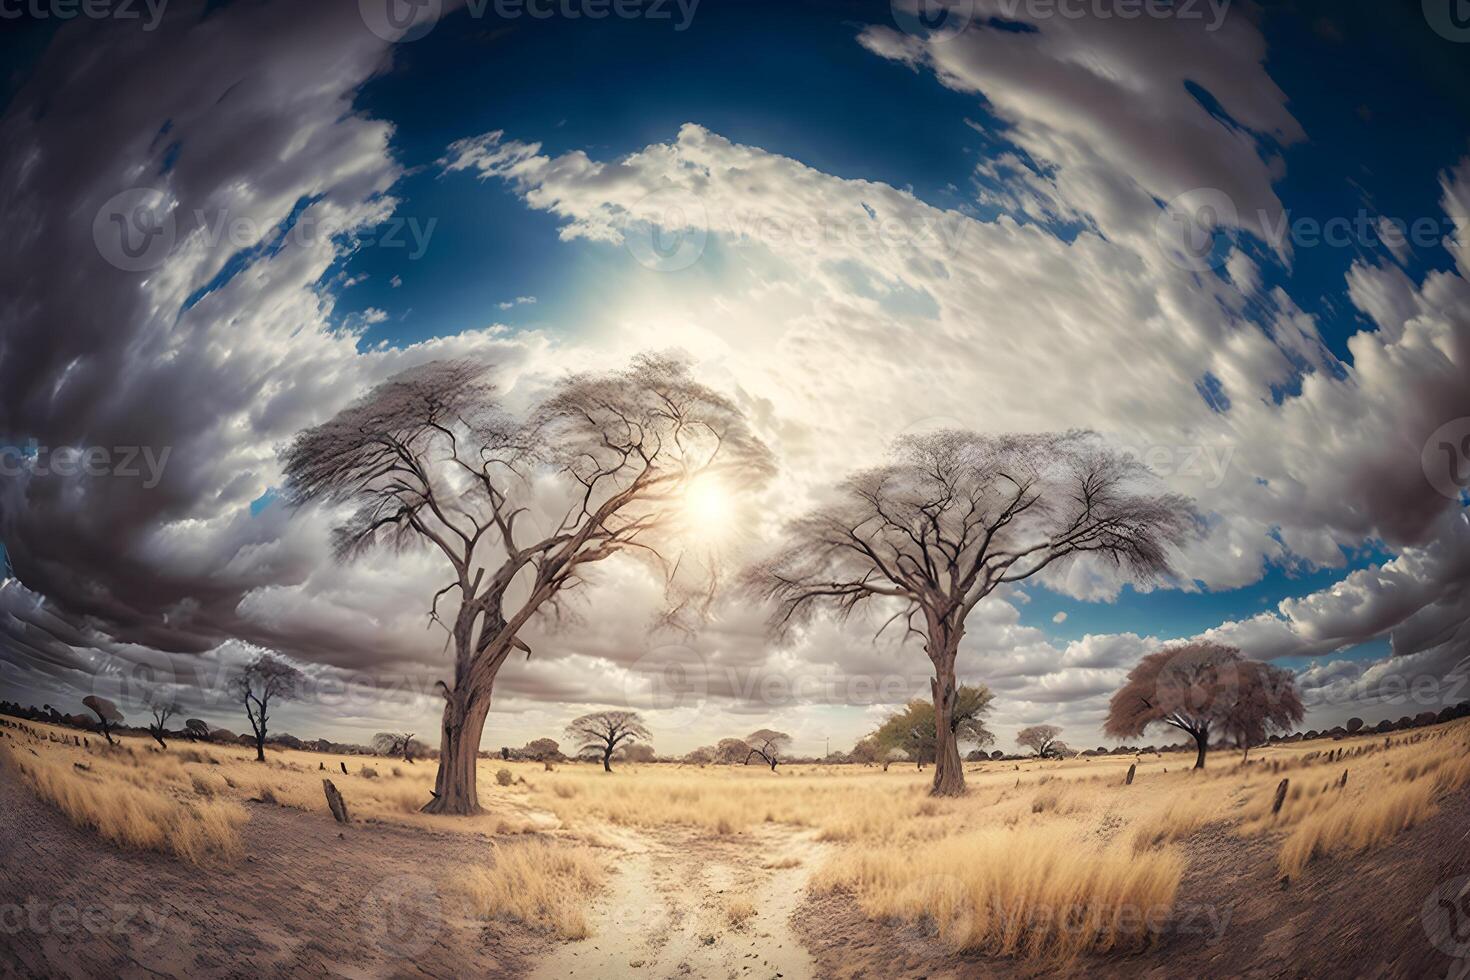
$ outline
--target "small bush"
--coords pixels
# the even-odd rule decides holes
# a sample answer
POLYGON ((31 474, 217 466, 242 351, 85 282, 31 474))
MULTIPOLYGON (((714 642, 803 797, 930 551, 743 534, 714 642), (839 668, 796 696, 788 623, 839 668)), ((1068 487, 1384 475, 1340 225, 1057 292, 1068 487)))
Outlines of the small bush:
POLYGON ((496 781, 499 786, 509 786, 513 784, 514 778, 511 772, 505 769, 499 769, 496 773, 496 781))
POLYGON ((745 922, 756 914, 756 908, 752 900, 748 896, 738 895, 729 897, 726 901, 726 917, 730 925, 737 927, 742 926, 745 922))
POLYGON ((361 778, 370 779, 376 779, 378 775, 377 771, 372 767, 368 766, 363 766, 360 772, 361 778))

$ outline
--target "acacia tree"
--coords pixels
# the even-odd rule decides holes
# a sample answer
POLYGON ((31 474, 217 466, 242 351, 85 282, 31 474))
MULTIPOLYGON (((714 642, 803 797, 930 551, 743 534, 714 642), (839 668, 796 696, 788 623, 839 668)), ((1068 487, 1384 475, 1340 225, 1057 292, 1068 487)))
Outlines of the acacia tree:
MULTIPOLYGON (((304 677, 296 668, 268 652, 259 656, 234 676, 230 683, 230 691, 243 705, 252 728, 257 762, 265 762, 264 750, 271 700, 288 699, 295 696, 304 677)), ((251 736, 241 736, 247 740, 251 736)))
POLYGON ((870 766, 879 761, 884 752, 884 747, 880 745, 875 736, 869 735, 857 741, 849 755, 850 761, 870 766))
POLYGON ((579 751, 594 751, 601 755, 603 767, 606 772, 612 772, 611 761, 614 751, 625 742, 640 739, 649 740, 652 736, 636 712, 608 710, 584 715, 572 721, 566 728, 567 737, 580 742, 579 751))
POLYGON ((985 435, 960 430, 908 436, 897 441, 889 463, 851 476, 839 488, 836 500, 791 523, 786 532, 787 547, 751 575, 758 593, 776 602, 771 624, 779 635, 826 609, 842 618, 871 605, 893 610, 884 624, 904 622, 905 634, 920 637, 935 672, 931 685, 939 735, 932 794, 957 795, 964 792, 964 776, 950 720, 957 695, 956 660, 967 618, 976 605, 1003 584, 1023 581, 1086 553, 1108 562, 1129 578, 1151 579, 1169 572, 1169 547, 1181 542, 1193 523, 1193 511, 1181 496, 1158 493, 1146 469, 1135 458, 1107 450, 1093 434, 985 435))
POLYGON ((529 741, 518 753, 521 757, 534 761, 551 762, 560 760, 562 756, 558 742, 550 738, 540 738, 529 741))
POLYGON ((1042 724, 1024 728, 1018 732, 1016 739, 1017 744, 1023 747, 1032 749, 1038 757, 1046 757, 1053 753, 1062 730, 1059 726, 1042 724))
POLYGON ((643 764, 650 764, 656 762, 657 756, 652 745, 636 743, 629 743, 622 746, 616 754, 620 760, 632 763, 643 764))
MULTIPOLYGON (((920 766, 934 762, 939 744, 933 702, 915 698, 903 710, 890 715, 871 737, 880 749, 899 749, 920 766)), ((990 710, 993 693, 982 685, 961 685, 956 691, 950 726, 956 741, 984 746, 994 743, 994 735, 984 726, 983 715, 990 710)))
POLYGON ((110 700, 93 695, 89 695, 83 699, 82 703, 98 717, 101 730, 110 745, 115 745, 111 732, 112 727, 124 723, 124 717, 115 704, 110 700))
POLYGON ((750 734, 743 741, 748 750, 745 759, 745 764, 749 763, 751 757, 758 756, 775 771, 782 755, 789 746, 792 740, 788 734, 770 729, 761 729, 750 734))
POLYGON ((193 718, 185 720, 184 729, 186 735, 191 741, 195 741, 199 739, 207 739, 210 734, 210 729, 207 723, 200 719, 193 718))
POLYGON ((743 740, 734 738, 725 738, 719 740, 715 748, 715 761, 722 764, 733 764, 749 758, 751 748, 743 740))
POLYGON ((677 542, 678 504, 692 481, 729 472, 742 488, 760 484, 772 473, 771 457, 734 402, 693 380, 684 362, 645 354, 624 370, 570 376, 517 423, 502 410, 484 365, 440 361, 399 374, 329 421, 298 436, 284 455, 288 497, 297 505, 315 501, 356 504, 356 514, 336 531, 337 555, 346 559, 380 543, 429 547, 442 557, 450 574, 429 603, 430 619, 447 629, 455 652, 452 679, 438 684, 445 701, 438 775, 427 813, 479 813, 475 762, 498 671, 513 652, 532 653, 520 634, 533 618, 554 610, 565 593, 582 582, 590 566, 623 553, 651 560, 668 572, 681 566, 671 551, 677 542), (458 604, 443 618, 438 603, 448 595, 458 604), (536 530, 527 527, 550 507, 555 513, 536 530))
POLYGON ((1305 713, 1293 672, 1260 661, 1242 660, 1237 665, 1233 692, 1223 711, 1223 729, 1231 735, 1243 752, 1242 761, 1248 761, 1250 747, 1264 743, 1273 728, 1286 730, 1303 719, 1305 713))
POLYGON ((421 744, 415 740, 414 733, 381 732, 374 735, 372 741, 372 746, 375 753, 386 756, 400 756, 405 763, 414 764, 413 752, 421 748, 421 744))
POLYGON ((167 721, 179 711, 179 705, 177 700, 159 692, 155 692, 148 698, 148 706, 153 718, 153 723, 147 727, 150 733, 163 749, 168 748, 164 739, 167 721))
POLYGON ((1167 647, 1143 658, 1130 672, 1123 687, 1112 697, 1104 730, 1110 737, 1138 738, 1150 724, 1163 723, 1182 730, 1194 738, 1197 748, 1196 769, 1204 768, 1211 732, 1231 734, 1247 743, 1264 738, 1269 727, 1287 728, 1302 721, 1304 710, 1291 673, 1260 662, 1243 659, 1236 648, 1207 640, 1167 647))

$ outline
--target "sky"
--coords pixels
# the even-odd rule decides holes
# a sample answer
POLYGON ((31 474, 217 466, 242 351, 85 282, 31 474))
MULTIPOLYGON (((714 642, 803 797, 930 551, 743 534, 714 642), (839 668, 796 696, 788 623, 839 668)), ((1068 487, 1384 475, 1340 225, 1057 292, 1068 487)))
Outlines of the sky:
MULTIPOLYGON (((284 503, 278 448, 403 369, 464 356, 488 363, 509 402, 525 405, 571 371, 618 368, 641 351, 680 351, 700 380, 736 399, 777 458, 777 477, 710 522, 739 523, 742 554, 780 541, 782 524, 906 434, 953 426, 987 432, 1091 430, 1138 458, 1206 517, 1167 581, 1125 586, 1087 562, 992 596, 972 614, 958 673, 996 691, 990 726, 1005 749, 1021 726, 1054 722, 1074 747, 1098 746, 1108 698, 1137 659, 1171 641, 1211 638, 1297 671, 1312 728, 1410 715, 1468 698, 1465 619, 1470 587, 1470 31, 1430 4, 976 0, 954 4, 720 0, 430 2, 406 29, 387 18, 400 0, 204 2, 97 5, 89 17, 44 2, 4 18, 0 177, 8 233, 0 239, 0 540, 10 569, 0 587, 0 698, 77 710, 86 693, 109 695, 136 721, 150 686, 177 690, 189 714, 236 731, 247 726, 221 679, 264 649, 286 656, 313 680, 308 696, 278 708, 273 727, 302 736, 364 741, 380 730, 434 732, 449 653, 426 613, 446 571, 424 550, 336 561, 329 544, 339 511, 284 503)), ((771 638, 765 609, 732 590, 693 634, 654 629, 667 598, 645 565, 616 559, 601 564, 567 620, 532 624, 532 656, 501 671, 483 745, 522 745, 597 707, 638 709, 668 754, 768 726, 792 733, 799 755, 848 747, 903 701, 929 691, 923 650, 861 617, 771 638)))

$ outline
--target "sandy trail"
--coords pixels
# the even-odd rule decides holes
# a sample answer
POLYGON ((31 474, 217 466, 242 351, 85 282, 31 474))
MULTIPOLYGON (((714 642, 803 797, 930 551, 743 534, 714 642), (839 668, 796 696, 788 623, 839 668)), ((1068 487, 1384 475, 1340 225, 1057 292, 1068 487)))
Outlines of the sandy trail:
POLYGON ((824 848, 807 834, 771 824, 735 841, 704 838, 685 831, 641 832, 611 828, 602 835, 620 850, 613 877, 595 905, 589 918, 593 934, 588 939, 559 947, 538 962, 530 975, 535 980, 612 977, 781 978, 798 980, 817 976, 815 963, 794 932, 790 917, 804 899, 808 879, 822 858, 824 848), (746 899, 755 912, 738 923, 729 916, 730 902, 746 899), (801 862, 786 868, 768 867, 788 856, 801 862))

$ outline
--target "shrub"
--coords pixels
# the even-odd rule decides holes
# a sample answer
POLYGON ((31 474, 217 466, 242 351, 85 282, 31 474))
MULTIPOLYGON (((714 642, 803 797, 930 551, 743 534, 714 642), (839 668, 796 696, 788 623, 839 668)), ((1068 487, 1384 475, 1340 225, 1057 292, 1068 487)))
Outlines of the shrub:
POLYGON ((364 766, 361 768, 360 775, 366 779, 376 779, 378 775, 377 771, 372 767, 368 766, 364 766))
POLYGON ((509 786, 513 784, 514 778, 511 772, 505 769, 499 769, 496 773, 496 781, 499 786, 509 786))
POLYGON ((726 917, 731 926, 737 927, 741 926, 750 918, 756 914, 756 906, 748 896, 738 895, 726 898, 726 917))

